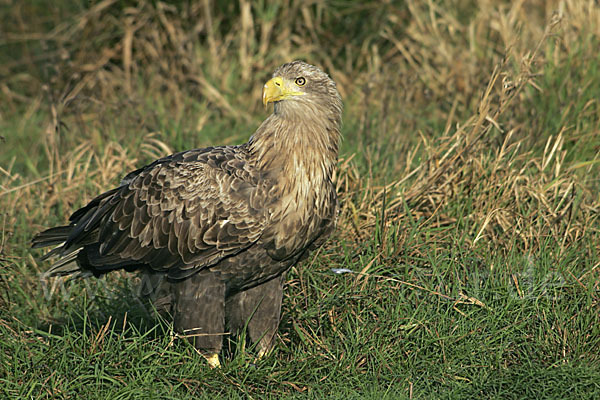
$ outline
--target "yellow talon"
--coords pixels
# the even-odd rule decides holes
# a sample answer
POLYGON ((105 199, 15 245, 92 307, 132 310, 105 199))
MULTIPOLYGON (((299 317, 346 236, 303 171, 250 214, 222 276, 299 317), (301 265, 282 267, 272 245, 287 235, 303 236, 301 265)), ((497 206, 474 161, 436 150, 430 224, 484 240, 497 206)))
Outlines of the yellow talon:
POLYGON ((211 369, 212 368, 221 368, 221 364, 220 363, 218 354, 214 353, 216 354, 208 355, 204 355, 211 369))
POLYGON ((259 360, 261 359, 270 353, 270 349, 262 349, 260 350, 259 350, 257 358, 259 360))

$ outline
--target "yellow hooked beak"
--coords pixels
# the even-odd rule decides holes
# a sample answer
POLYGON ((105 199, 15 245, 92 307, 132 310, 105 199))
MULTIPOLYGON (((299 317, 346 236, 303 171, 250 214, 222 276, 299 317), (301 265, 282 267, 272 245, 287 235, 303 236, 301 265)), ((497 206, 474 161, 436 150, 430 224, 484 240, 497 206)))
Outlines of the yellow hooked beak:
POLYGON ((298 89, 297 85, 293 82, 285 80, 281 77, 275 77, 266 82, 263 88, 262 98, 263 104, 266 109, 268 103, 280 101, 294 96, 302 95, 306 94, 298 89))

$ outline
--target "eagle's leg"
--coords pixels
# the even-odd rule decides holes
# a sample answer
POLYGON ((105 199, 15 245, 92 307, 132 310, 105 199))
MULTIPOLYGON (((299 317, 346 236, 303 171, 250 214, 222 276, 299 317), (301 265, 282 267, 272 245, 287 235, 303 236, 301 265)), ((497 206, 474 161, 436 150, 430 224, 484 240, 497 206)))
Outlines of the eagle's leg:
POLYGON ((274 344, 274 338, 279 325, 283 291, 283 284, 285 280, 285 273, 260 285, 235 294, 228 298, 226 304, 226 311, 229 327, 232 335, 239 335, 245 327, 249 338, 256 346, 259 358, 268 353, 272 348, 274 344))
POLYGON ((174 329, 189 340, 207 360, 211 368, 220 366, 218 356, 221 350, 223 337, 225 333, 225 284, 217 275, 209 271, 203 271, 187 278, 173 283, 172 288, 174 297, 173 314, 174 329))
POLYGON ((141 298, 149 300, 152 308, 148 312, 153 316, 168 319, 172 312, 172 305, 173 297, 172 284, 167 279, 166 274, 147 271, 143 271, 140 275, 141 280, 138 294, 141 298))

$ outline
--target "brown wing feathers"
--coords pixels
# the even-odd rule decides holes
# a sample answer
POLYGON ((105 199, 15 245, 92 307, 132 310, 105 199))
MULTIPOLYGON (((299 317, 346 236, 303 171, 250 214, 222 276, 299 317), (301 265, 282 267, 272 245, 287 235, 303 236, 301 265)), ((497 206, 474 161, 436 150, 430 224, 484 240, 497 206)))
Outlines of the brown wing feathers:
POLYGON ((214 264, 220 259, 243 250, 259 239, 262 230, 260 213, 252 209, 245 199, 249 191, 256 190, 255 186, 238 176, 244 173, 244 161, 239 158, 242 149, 236 146, 187 151, 154 163, 127 176, 124 180, 124 185, 103 194, 72 215, 70 226, 49 229, 34 238, 33 247, 40 247, 65 243, 50 253, 66 256, 83 248, 76 257, 83 267, 91 267, 96 274, 119 268, 134 269, 145 265, 157 270, 169 270, 169 274, 181 278, 194 272, 199 268, 214 264))

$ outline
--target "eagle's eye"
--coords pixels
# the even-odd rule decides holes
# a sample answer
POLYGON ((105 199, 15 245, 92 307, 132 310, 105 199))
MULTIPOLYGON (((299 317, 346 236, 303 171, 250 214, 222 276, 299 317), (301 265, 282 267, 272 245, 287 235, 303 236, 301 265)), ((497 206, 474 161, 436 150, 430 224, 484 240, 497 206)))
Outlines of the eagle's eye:
POLYGON ((307 80, 303 77, 298 77, 300 78, 296 78, 295 83, 296 85, 301 86, 305 85, 306 81, 307 80))

